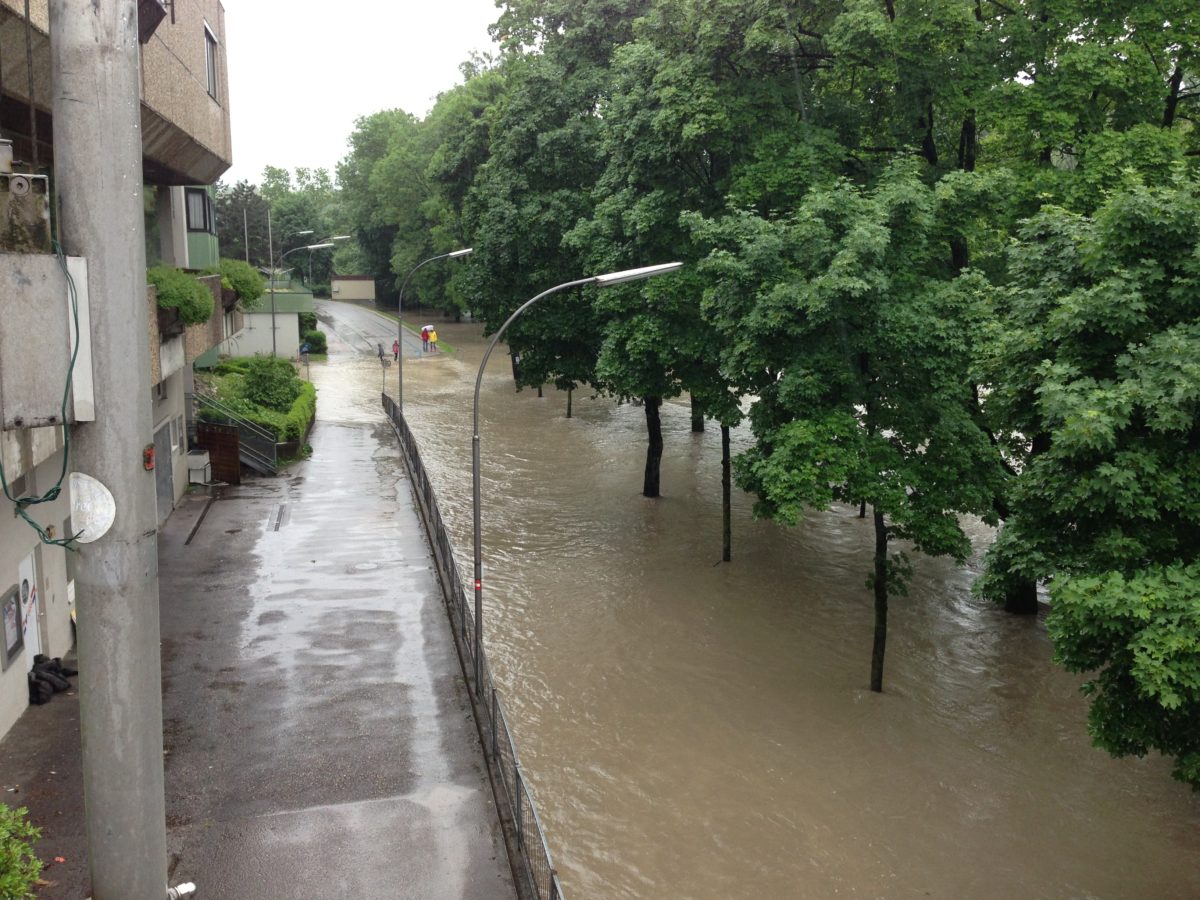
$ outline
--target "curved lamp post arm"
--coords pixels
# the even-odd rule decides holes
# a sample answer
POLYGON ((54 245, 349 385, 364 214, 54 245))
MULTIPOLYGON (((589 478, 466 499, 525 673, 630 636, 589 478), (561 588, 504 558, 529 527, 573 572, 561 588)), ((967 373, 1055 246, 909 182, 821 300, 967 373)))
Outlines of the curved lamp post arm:
POLYGON ((537 295, 520 306, 509 316, 492 337, 480 364, 474 386, 473 409, 472 459, 474 587, 474 672, 477 696, 482 696, 482 573, 479 402, 482 378, 491 353, 509 326, 529 308, 547 296, 573 287, 589 284, 605 286, 640 280, 680 269, 683 263, 674 262, 593 276, 560 284, 537 295))
POLYGON ((403 320, 402 314, 403 308, 403 296, 409 282, 415 273, 426 265, 439 260, 465 256, 473 253, 473 248, 465 248, 433 256, 420 262, 408 272, 401 286, 398 298, 398 307, 397 352, 398 386, 397 406, 402 416, 403 412, 403 320))

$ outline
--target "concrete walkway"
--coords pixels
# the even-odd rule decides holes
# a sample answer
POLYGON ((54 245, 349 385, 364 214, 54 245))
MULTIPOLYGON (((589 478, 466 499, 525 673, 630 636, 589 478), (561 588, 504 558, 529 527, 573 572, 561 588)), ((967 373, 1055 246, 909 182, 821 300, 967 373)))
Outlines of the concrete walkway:
MULTIPOLYGON (((515 896, 493 800, 436 579, 392 433, 380 415, 375 423, 320 421, 312 435, 313 458, 284 475, 223 489, 213 498, 191 497, 170 517, 160 536, 165 761, 171 882, 196 881, 199 898, 498 898, 515 896)), ((88 893, 81 792, 77 697, 58 695, 48 706, 30 708, 0 746, 0 783, 21 787, 2 798, 11 805, 29 805, 33 821, 46 828, 39 855, 66 859, 49 867, 44 897, 82 898, 88 893)))

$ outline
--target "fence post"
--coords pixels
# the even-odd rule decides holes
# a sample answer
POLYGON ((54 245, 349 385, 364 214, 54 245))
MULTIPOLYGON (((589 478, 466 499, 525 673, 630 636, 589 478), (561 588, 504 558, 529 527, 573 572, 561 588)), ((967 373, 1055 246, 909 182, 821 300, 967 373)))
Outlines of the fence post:
POLYGON ((515 814, 518 845, 523 850, 525 845, 523 823, 523 805, 522 800, 523 792, 521 782, 520 768, 514 756, 513 770, 514 774, 514 792, 515 814))
POLYGON ((491 720, 491 752, 494 759, 498 756, 497 725, 497 708, 498 704, 496 691, 494 687, 491 690, 491 712, 490 716, 491 720))

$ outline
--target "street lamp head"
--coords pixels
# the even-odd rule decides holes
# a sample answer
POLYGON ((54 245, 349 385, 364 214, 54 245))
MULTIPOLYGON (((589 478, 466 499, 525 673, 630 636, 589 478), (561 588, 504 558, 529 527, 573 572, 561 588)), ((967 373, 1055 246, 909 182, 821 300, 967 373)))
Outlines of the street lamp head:
POLYGON ((327 239, 331 241, 336 241, 347 240, 351 238, 351 235, 334 235, 327 239))
POLYGON ((298 249, 310 250, 325 249, 335 246, 332 242, 326 242, 306 246, 298 249))
POLYGON ((667 263, 603 274, 594 277, 594 282, 602 286, 607 286, 640 280, 679 270, 684 266, 682 262, 667 263))
POLYGON ((446 257, 451 259, 469 255, 473 252, 473 248, 465 248, 448 253, 446 257))

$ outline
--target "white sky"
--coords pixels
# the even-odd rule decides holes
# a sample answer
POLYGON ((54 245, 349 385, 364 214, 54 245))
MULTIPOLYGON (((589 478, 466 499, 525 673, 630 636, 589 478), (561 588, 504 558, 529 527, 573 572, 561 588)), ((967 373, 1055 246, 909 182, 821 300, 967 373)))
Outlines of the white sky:
POLYGON ((337 162, 346 155, 355 119, 384 109, 400 108, 421 117, 427 114, 437 94, 463 81, 457 67, 474 51, 493 50, 487 28, 500 16, 494 0, 336 0, 327 3, 314 0, 224 0, 234 163, 221 179, 227 183, 245 180, 260 184, 263 166, 326 168, 333 174, 337 162))

